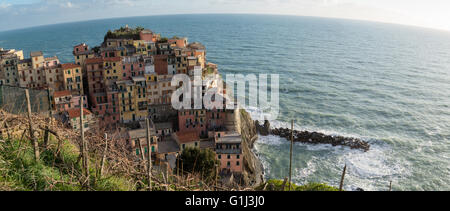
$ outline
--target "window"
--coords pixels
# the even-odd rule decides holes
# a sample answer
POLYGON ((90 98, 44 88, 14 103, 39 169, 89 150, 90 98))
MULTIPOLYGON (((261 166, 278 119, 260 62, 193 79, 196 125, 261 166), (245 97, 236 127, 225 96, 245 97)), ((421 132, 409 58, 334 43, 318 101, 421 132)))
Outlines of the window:
POLYGON ((218 159, 221 159, 221 155, 218 155, 218 159))
POLYGON ((231 165, 231 164, 228 160, 227 165, 229 168, 231 165))
POLYGON ((236 163, 236 166, 239 166, 240 164, 240 162, 238 160, 236 163))
POLYGON ((240 155, 237 155, 236 158, 239 159, 240 159, 240 155))
POLYGON ((227 159, 230 159, 232 157, 229 155, 227 155, 227 159))

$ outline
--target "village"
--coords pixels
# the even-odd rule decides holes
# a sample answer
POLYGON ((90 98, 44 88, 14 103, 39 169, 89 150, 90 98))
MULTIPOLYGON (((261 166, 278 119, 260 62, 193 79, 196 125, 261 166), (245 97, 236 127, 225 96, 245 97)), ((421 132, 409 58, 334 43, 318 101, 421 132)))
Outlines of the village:
MULTIPOLYGON (((83 42, 73 47, 74 63, 60 63, 58 57, 45 57, 43 52, 31 52, 28 59, 24 57, 23 50, 0 49, 0 85, 41 90, 46 90, 50 93, 51 107, 55 119, 62 121, 66 126, 75 130, 82 128, 87 131, 100 128, 106 131, 108 135, 118 137, 118 141, 126 145, 130 154, 138 158, 149 153, 154 164, 163 163, 172 169, 177 167, 177 158, 186 148, 211 149, 219 162, 218 169, 222 174, 242 174, 244 157, 239 125, 239 108, 227 109, 187 109, 175 110, 171 103, 172 93, 183 84, 171 84, 173 75, 186 74, 193 80, 195 70, 201 70, 203 78, 208 78, 212 82, 202 86, 203 95, 207 89, 223 83, 216 64, 207 62, 205 46, 197 42, 189 43, 187 38, 176 37, 170 38, 161 37, 161 35, 140 27, 132 28, 126 26, 117 30, 108 32, 103 43, 99 46, 92 48, 83 42), (147 145, 147 119, 152 144, 147 145), (84 125, 80 125, 80 118, 84 119, 84 125), (80 105, 84 108, 82 118, 80 105)), ((225 84, 222 89, 218 89, 218 95, 228 95, 225 84)))

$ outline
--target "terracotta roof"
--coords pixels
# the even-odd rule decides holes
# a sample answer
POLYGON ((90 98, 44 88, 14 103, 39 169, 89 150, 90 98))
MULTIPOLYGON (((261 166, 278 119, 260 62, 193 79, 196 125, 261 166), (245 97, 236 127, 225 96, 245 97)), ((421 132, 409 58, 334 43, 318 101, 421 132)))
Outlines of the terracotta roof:
POLYGON ((54 97, 57 98, 59 97, 71 95, 71 91, 69 90, 65 90, 63 91, 58 91, 54 92, 54 97))
POLYGON ((177 136, 180 143, 187 143, 195 141, 199 141, 199 136, 197 132, 188 132, 180 133, 182 132, 177 132, 176 135, 177 136))
POLYGON ((63 69, 67 69, 80 68, 80 66, 76 64, 70 63, 66 63, 68 64, 61 64, 61 66, 63 69))
POLYGON ((86 64, 91 64, 102 63, 103 61, 103 59, 101 58, 87 58, 85 61, 86 64))
MULTIPOLYGON (((80 109, 78 108, 75 108, 67 110, 67 112, 69 116, 69 118, 76 118, 80 117, 80 109)), ((83 109, 83 113, 84 115, 88 115, 92 113, 88 110, 84 108, 83 109)))

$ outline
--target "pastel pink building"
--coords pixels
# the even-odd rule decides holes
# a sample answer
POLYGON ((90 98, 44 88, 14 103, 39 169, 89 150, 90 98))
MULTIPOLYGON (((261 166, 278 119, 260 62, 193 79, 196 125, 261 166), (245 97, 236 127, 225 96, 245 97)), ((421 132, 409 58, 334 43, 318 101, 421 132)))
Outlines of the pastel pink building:
POLYGON ((223 110, 218 109, 214 109, 212 110, 207 110, 206 113, 207 126, 208 130, 217 131, 223 131, 225 127, 226 117, 226 112, 222 109, 223 110))
POLYGON ((183 133, 196 132, 200 137, 201 138, 207 137, 208 135, 206 125, 207 127, 206 116, 206 111, 202 109, 198 110, 192 110, 194 109, 190 110, 180 110, 178 113, 179 132, 183 133))
POLYGON ((83 44, 80 44, 76 46, 74 46, 74 49, 73 54, 77 54, 84 53, 89 51, 89 49, 88 45, 84 44, 86 43, 81 43, 83 44))
POLYGON ((221 135, 215 138, 215 150, 217 159, 220 163, 220 167, 221 171, 230 172, 241 173, 243 169, 243 155, 241 146, 242 140, 241 136, 237 133, 225 134, 220 133, 221 135))
POLYGON ((122 79, 125 80, 131 80, 133 76, 134 77, 139 76, 144 76, 145 70, 145 63, 143 58, 139 56, 135 56, 131 57, 124 57, 122 61, 122 74, 123 72, 122 79))
POLYGON ((151 31, 149 30, 144 30, 140 32, 140 40, 142 40, 156 42, 158 38, 158 36, 151 31))
POLYGON ((80 104, 80 98, 83 97, 83 106, 84 108, 88 108, 88 101, 86 96, 73 96, 70 90, 66 90, 64 91, 58 91, 53 93, 54 106, 54 110, 58 112, 62 112, 67 111, 74 108, 79 108, 80 104))

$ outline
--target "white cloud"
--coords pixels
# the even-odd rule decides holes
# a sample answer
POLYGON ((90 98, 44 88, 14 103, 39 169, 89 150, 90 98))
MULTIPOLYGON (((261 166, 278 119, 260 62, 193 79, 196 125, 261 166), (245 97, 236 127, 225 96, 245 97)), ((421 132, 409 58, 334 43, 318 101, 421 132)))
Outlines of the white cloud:
POLYGON ((5 9, 11 6, 11 4, 9 3, 1 2, 0 5, 0 9, 5 9))
POLYGON ((167 14, 218 13, 256 13, 281 14, 346 18, 398 23, 440 28, 450 30, 450 14, 450 1, 446 0, 333 0, 150 0, 36 0, 31 4, 16 4, 0 3, 0 19, 5 20, 0 22, 0 29, 7 29, 62 22, 125 16, 138 16, 167 14))

